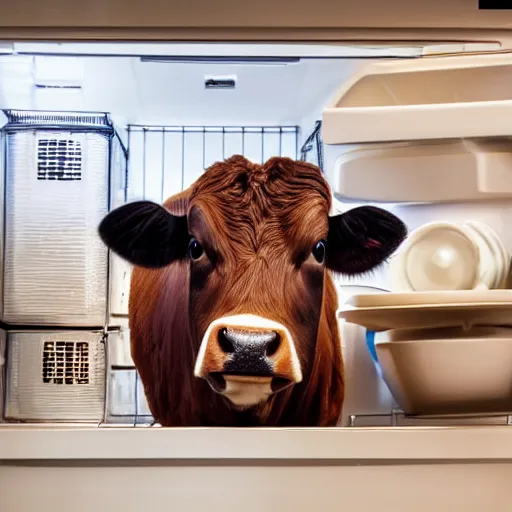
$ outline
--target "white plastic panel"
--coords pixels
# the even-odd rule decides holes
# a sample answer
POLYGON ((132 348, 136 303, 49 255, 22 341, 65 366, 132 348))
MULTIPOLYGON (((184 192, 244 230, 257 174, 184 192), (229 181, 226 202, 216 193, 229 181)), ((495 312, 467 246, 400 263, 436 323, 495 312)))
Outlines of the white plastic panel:
POLYGON ((128 310, 130 283, 132 266, 127 262, 115 254, 111 252, 110 257, 111 266, 110 267, 110 314, 109 325, 118 325, 118 319, 114 317, 124 316, 128 316, 128 310))
MULTIPOLYGON (((128 305, 129 285, 131 266, 112 252, 110 250, 109 296, 109 315, 118 316, 126 316, 128 313, 128 305)), ((127 159, 120 141, 125 134, 126 130, 119 128, 116 135, 111 139, 111 174, 110 178, 111 184, 111 195, 110 208, 111 210, 124 204, 127 192, 127 168, 128 164, 127 159)), ((118 324, 117 320, 110 318, 109 325, 118 324)))
POLYGON ((101 326, 105 324, 107 301, 107 272, 108 266, 107 249, 97 234, 97 226, 108 210, 108 197, 109 143, 107 137, 101 134, 25 130, 7 135, 5 250, 4 285, 4 322, 12 324, 37 325, 101 326), (48 164, 42 169, 38 162, 38 153, 44 145, 52 143, 61 144, 78 152, 80 161, 66 180, 51 179, 52 153, 48 148, 48 164))
MULTIPOLYGON (((340 426, 348 426, 351 422, 351 416, 374 416, 383 415, 390 418, 392 411, 398 407, 387 386, 380 376, 367 348, 365 343, 366 329, 361 326, 342 321, 340 321, 340 331, 342 343, 342 350, 345 372, 345 395, 342 416, 340 426)), ((379 418, 373 418, 369 423, 374 425, 379 423, 379 418)))
POLYGON ((512 57, 508 54, 425 58, 409 60, 396 60, 370 63, 343 85, 333 100, 323 112, 323 139, 326 144, 343 144, 367 142, 504 136, 512 134, 512 91, 508 85, 512 78, 512 57))
MULTIPOLYGON (((122 462, 72 461, 68 464, 3 462, 0 468, 0 492, 5 510, 15 512, 69 512, 71 503, 73 512, 121 510, 125 512, 138 512, 142 509, 157 510, 165 503, 172 503, 172 510, 211 510, 227 512, 239 512, 242 503, 244 512, 268 512, 321 510, 328 511, 344 509, 368 512, 378 510, 398 512, 430 512, 434 509, 440 512, 501 512, 509 510, 512 466, 509 461, 491 462, 442 461, 437 463, 377 462, 362 464, 358 461, 315 461, 311 463, 277 460, 270 452, 269 461, 239 460, 235 462, 214 460, 207 463, 181 460, 122 462), (64 497, 55 498, 56 491, 64 497)), ((158 445, 178 443, 171 430, 169 438, 153 437, 158 445)), ((145 450, 139 436, 134 436, 142 454, 145 450)), ((217 442, 214 436, 199 446, 217 442)), ((411 432, 400 433, 406 439, 411 432)), ((311 448, 308 453, 313 456, 317 453, 311 448)), ((256 441, 256 446, 261 447, 262 441, 256 441)), ((141 429, 132 429, 136 435, 141 429)), ((283 444, 291 443, 285 438, 283 444)), ((200 452, 197 459, 204 458, 200 452)))
POLYGON ((108 333, 108 355, 109 367, 114 368, 132 369, 136 367, 131 356, 130 339, 130 329, 121 329, 121 330, 108 333))
POLYGON ((8 332, 8 369, 6 381, 6 398, 5 417, 10 420, 39 421, 87 421, 100 422, 103 418, 105 398, 105 354, 102 332, 8 332))
POLYGON ((509 137, 500 139, 477 139, 403 142, 399 143, 365 144, 354 146, 328 146, 327 168, 334 193, 338 199, 347 198, 366 201, 385 202, 438 202, 483 200, 512 197, 512 142, 509 137))

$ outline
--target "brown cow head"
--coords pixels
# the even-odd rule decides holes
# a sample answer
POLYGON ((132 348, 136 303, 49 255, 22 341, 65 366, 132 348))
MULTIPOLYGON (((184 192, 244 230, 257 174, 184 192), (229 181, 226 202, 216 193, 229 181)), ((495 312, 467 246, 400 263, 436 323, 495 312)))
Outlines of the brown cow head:
MULTIPOLYGON (((352 275, 368 272, 384 261, 397 247, 407 234, 404 224, 393 215, 381 209, 366 205, 329 218, 331 203, 330 190, 319 169, 313 165, 284 158, 272 158, 262 166, 253 164, 241 156, 234 156, 226 161, 214 164, 185 192, 168 200, 163 206, 147 201, 129 203, 107 214, 99 229, 103 241, 117 254, 142 269, 132 279, 130 317, 139 316, 134 329, 154 330, 151 337, 162 336, 161 344, 169 343, 168 352, 175 350, 178 336, 164 340, 165 316, 170 324, 179 302, 188 301, 181 314, 188 316, 186 341, 180 343, 190 344, 193 361, 182 360, 181 385, 199 390, 188 379, 207 381, 213 390, 227 399, 232 409, 245 410, 262 406, 277 394, 290 396, 291 388, 314 391, 313 381, 326 380, 332 387, 321 392, 338 394, 332 371, 341 379, 342 365, 338 334, 334 332, 336 303, 332 284, 326 270, 352 275), (330 323, 322 328, 330 332, 322 341, 325 347, 319 348, 320 322, 330 323), (153 288, 168 288, 166 294, 149 292, 149 282, 153 288), (171 279, 172 272, 182 274, 179 281, 171 279), (313 371, 326 372, 324 376, 314 376, 313 371)), ((158 373, 157 366, 171 363, 160 352, 160 360, 155 359, 153 369, 140 375, 150 396, 158 380, 161 388, 164 372, 158 373)), ((134 351, 142 368, 145 355, 135 347, 134 351)), ((150 407, 158 401, 149 396, 150 407)), ((157 344, 154 339, 140 343, 157 344)))

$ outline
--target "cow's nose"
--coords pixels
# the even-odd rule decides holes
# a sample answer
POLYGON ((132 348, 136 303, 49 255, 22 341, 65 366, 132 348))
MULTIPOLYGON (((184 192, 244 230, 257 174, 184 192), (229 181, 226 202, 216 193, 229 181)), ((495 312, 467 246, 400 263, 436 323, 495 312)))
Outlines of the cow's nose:
POLYGON ((239 315, 220 318, 211 323, 205 334, 199 350, 194 369, 194 376, 206 379, 215 391, 223 394, 236 405, 247 406, 261 401, 270 395, 302 380, 302 372, 294 342, 288 330, 281 324, 266 318, 250 315, 239 315))
POLYGON ((276 355, 279 350, 281 343, 281 337, 276 331, 254 332, 224 328, 219 330, 218 335, 218 341, 220 349, 226 354, 231 355, 223 368, 228 372, 253 373, 268 373, 272 371, 272 363, 271 358, 276 355))

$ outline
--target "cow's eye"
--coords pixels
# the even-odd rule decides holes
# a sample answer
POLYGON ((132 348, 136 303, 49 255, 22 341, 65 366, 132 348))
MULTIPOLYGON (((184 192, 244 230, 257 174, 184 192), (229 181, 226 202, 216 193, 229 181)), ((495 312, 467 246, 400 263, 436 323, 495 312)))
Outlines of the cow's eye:
POLYGON ((324 242, 322 241, 318 241, 313 248, 312 253, 315 259, 316 259, 318 263, 324 263, 326 254, 326 247, 324 242))
POLYGON ((200 258, 203 254, 204 250, 201 244, 194 238, 193 237, 190 241, 188 249, 188 253, 190 257, 192 260, 196 260, 200 258))

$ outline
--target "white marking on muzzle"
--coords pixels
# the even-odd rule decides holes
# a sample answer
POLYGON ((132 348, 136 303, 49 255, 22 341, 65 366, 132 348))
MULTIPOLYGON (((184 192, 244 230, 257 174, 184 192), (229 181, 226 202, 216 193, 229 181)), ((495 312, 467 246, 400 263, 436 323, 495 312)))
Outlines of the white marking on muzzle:
MULTIPOLYGON (((283 334, 288 337, 292 372, 295 383, 301 382, 302 378, 301 366, 293 339, 288 329, 282 324, 261 316, 247 314, 218 318, 210 324, 203 337, 194 368, 194 376, 201 378, 207 377, 204 367, 204 361, 208 343, 212 332, 220 327, 229 327, 241 329, 259 329, 272 330, 283 334)), ((225 376, 226 388, 222 393, 236 405, 241 407, 254 405, 265 400, 272 394, 271 379, 253 378, 249 376, 225 376)))

